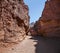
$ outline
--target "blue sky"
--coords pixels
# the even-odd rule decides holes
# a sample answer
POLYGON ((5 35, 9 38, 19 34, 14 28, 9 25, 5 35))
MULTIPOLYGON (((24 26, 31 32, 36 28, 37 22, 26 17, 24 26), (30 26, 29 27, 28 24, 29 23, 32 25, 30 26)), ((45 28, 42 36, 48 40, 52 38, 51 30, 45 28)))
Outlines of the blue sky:
POLYGON ((24 2, 28 5, 29 9, 30 21, 30 23, 33 22, 37 21, 39 18, 39 16, 40 18, 45 4, 45 1, 47 0, 24 0, 24 2))

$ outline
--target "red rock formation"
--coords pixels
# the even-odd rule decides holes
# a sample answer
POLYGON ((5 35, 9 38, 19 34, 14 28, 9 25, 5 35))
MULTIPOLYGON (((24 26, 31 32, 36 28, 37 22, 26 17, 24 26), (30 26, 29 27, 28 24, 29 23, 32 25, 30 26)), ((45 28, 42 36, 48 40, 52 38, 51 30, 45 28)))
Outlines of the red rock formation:
POLYGON ((43 34, 43 36, 50 37, 60 37, 60 0, 47 0, 45 4, 45 7, 42 13, 42 17, 38 20, 38 24, 36 25, 37 29, 35 30, 39 33, 37 34, 43 34), (39 27, 38 28, 38 26, 39 26, 39 27))
POLYGON ((23 0, 0 0, 0 40, 4 40, 4 42, 17 42, 23 40, 28 30, 29 26, 29 19, 28 10, 29 10, 27 5, 24 4, 23 0))

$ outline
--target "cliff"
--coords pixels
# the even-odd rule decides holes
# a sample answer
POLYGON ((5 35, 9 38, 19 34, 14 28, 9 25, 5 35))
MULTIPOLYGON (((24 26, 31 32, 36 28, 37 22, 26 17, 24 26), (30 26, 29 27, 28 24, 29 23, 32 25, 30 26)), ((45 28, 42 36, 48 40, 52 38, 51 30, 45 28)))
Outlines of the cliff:
POLYGON ((7 43, 10 42, 17 42, 21 41, 25 38, 27 31, 28 33, 29 23, 29 18, 30 20, 28 13, 29 10, 27 5, 24 5, 26 4, 22 1, 24 0, 0 0, 0 41, 3 41, 7 43))
POLYGON ((46 1, 45 6, 41 16, 42 15, 41 18, 39 18, 39 20, 37 21, 37 24, 36 23, 34 28, 35 28, 35 31, 37 32, 37 34, 42 34, 43 36, 45 36, 45 37, 60 37, 60 0, 48 0, 46 1), (37 27, 35 28, 35 27, 37 27), (37 28, 37 29, 36 28, 37 28))

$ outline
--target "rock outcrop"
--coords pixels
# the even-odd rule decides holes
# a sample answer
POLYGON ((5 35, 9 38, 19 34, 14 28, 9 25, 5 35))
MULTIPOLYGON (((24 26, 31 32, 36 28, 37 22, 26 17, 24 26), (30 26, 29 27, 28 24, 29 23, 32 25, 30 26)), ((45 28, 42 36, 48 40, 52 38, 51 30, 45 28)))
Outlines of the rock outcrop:
POLYGON ((60 0, 47 0, 45 4, 45 7, 42 13, 42 15, 40 19, 38 20, 37 25, 36 23, 34 28, 37 29, 35 31, 38 33, 36 34, 41 34, 46 37, 60 37, 60 0), (35 28, 35 27, 36 27, 37 28, 35 28))
POLYGON ((27 31, 28 33, 29 23, 29 19, 28 10, 29 10, 27 5, 24 5, 26 4, 22 1, 24 0, 0 0, 0 41, 3 40, 3 41, 8 43, 9 42, 17 42, 23 40, 26 35, 27 31))

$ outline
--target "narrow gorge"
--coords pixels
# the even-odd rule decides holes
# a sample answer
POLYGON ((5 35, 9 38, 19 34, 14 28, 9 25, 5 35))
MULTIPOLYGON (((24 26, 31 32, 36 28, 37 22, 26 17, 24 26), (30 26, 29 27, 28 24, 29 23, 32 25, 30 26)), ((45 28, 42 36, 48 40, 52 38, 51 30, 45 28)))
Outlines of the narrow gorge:
MULTIPOLYGON (((45 4, 41 17, 37 21, 30 24, 30 18, 31 20, 29 13, 29 8, 28 6, 30 5, 26 5, 24 1, 25 0, 0 0, 0 53, 60 53, 60 0, 46 0, 45 4)), ((40 0, 42 1, 44 0, 40 0)))

